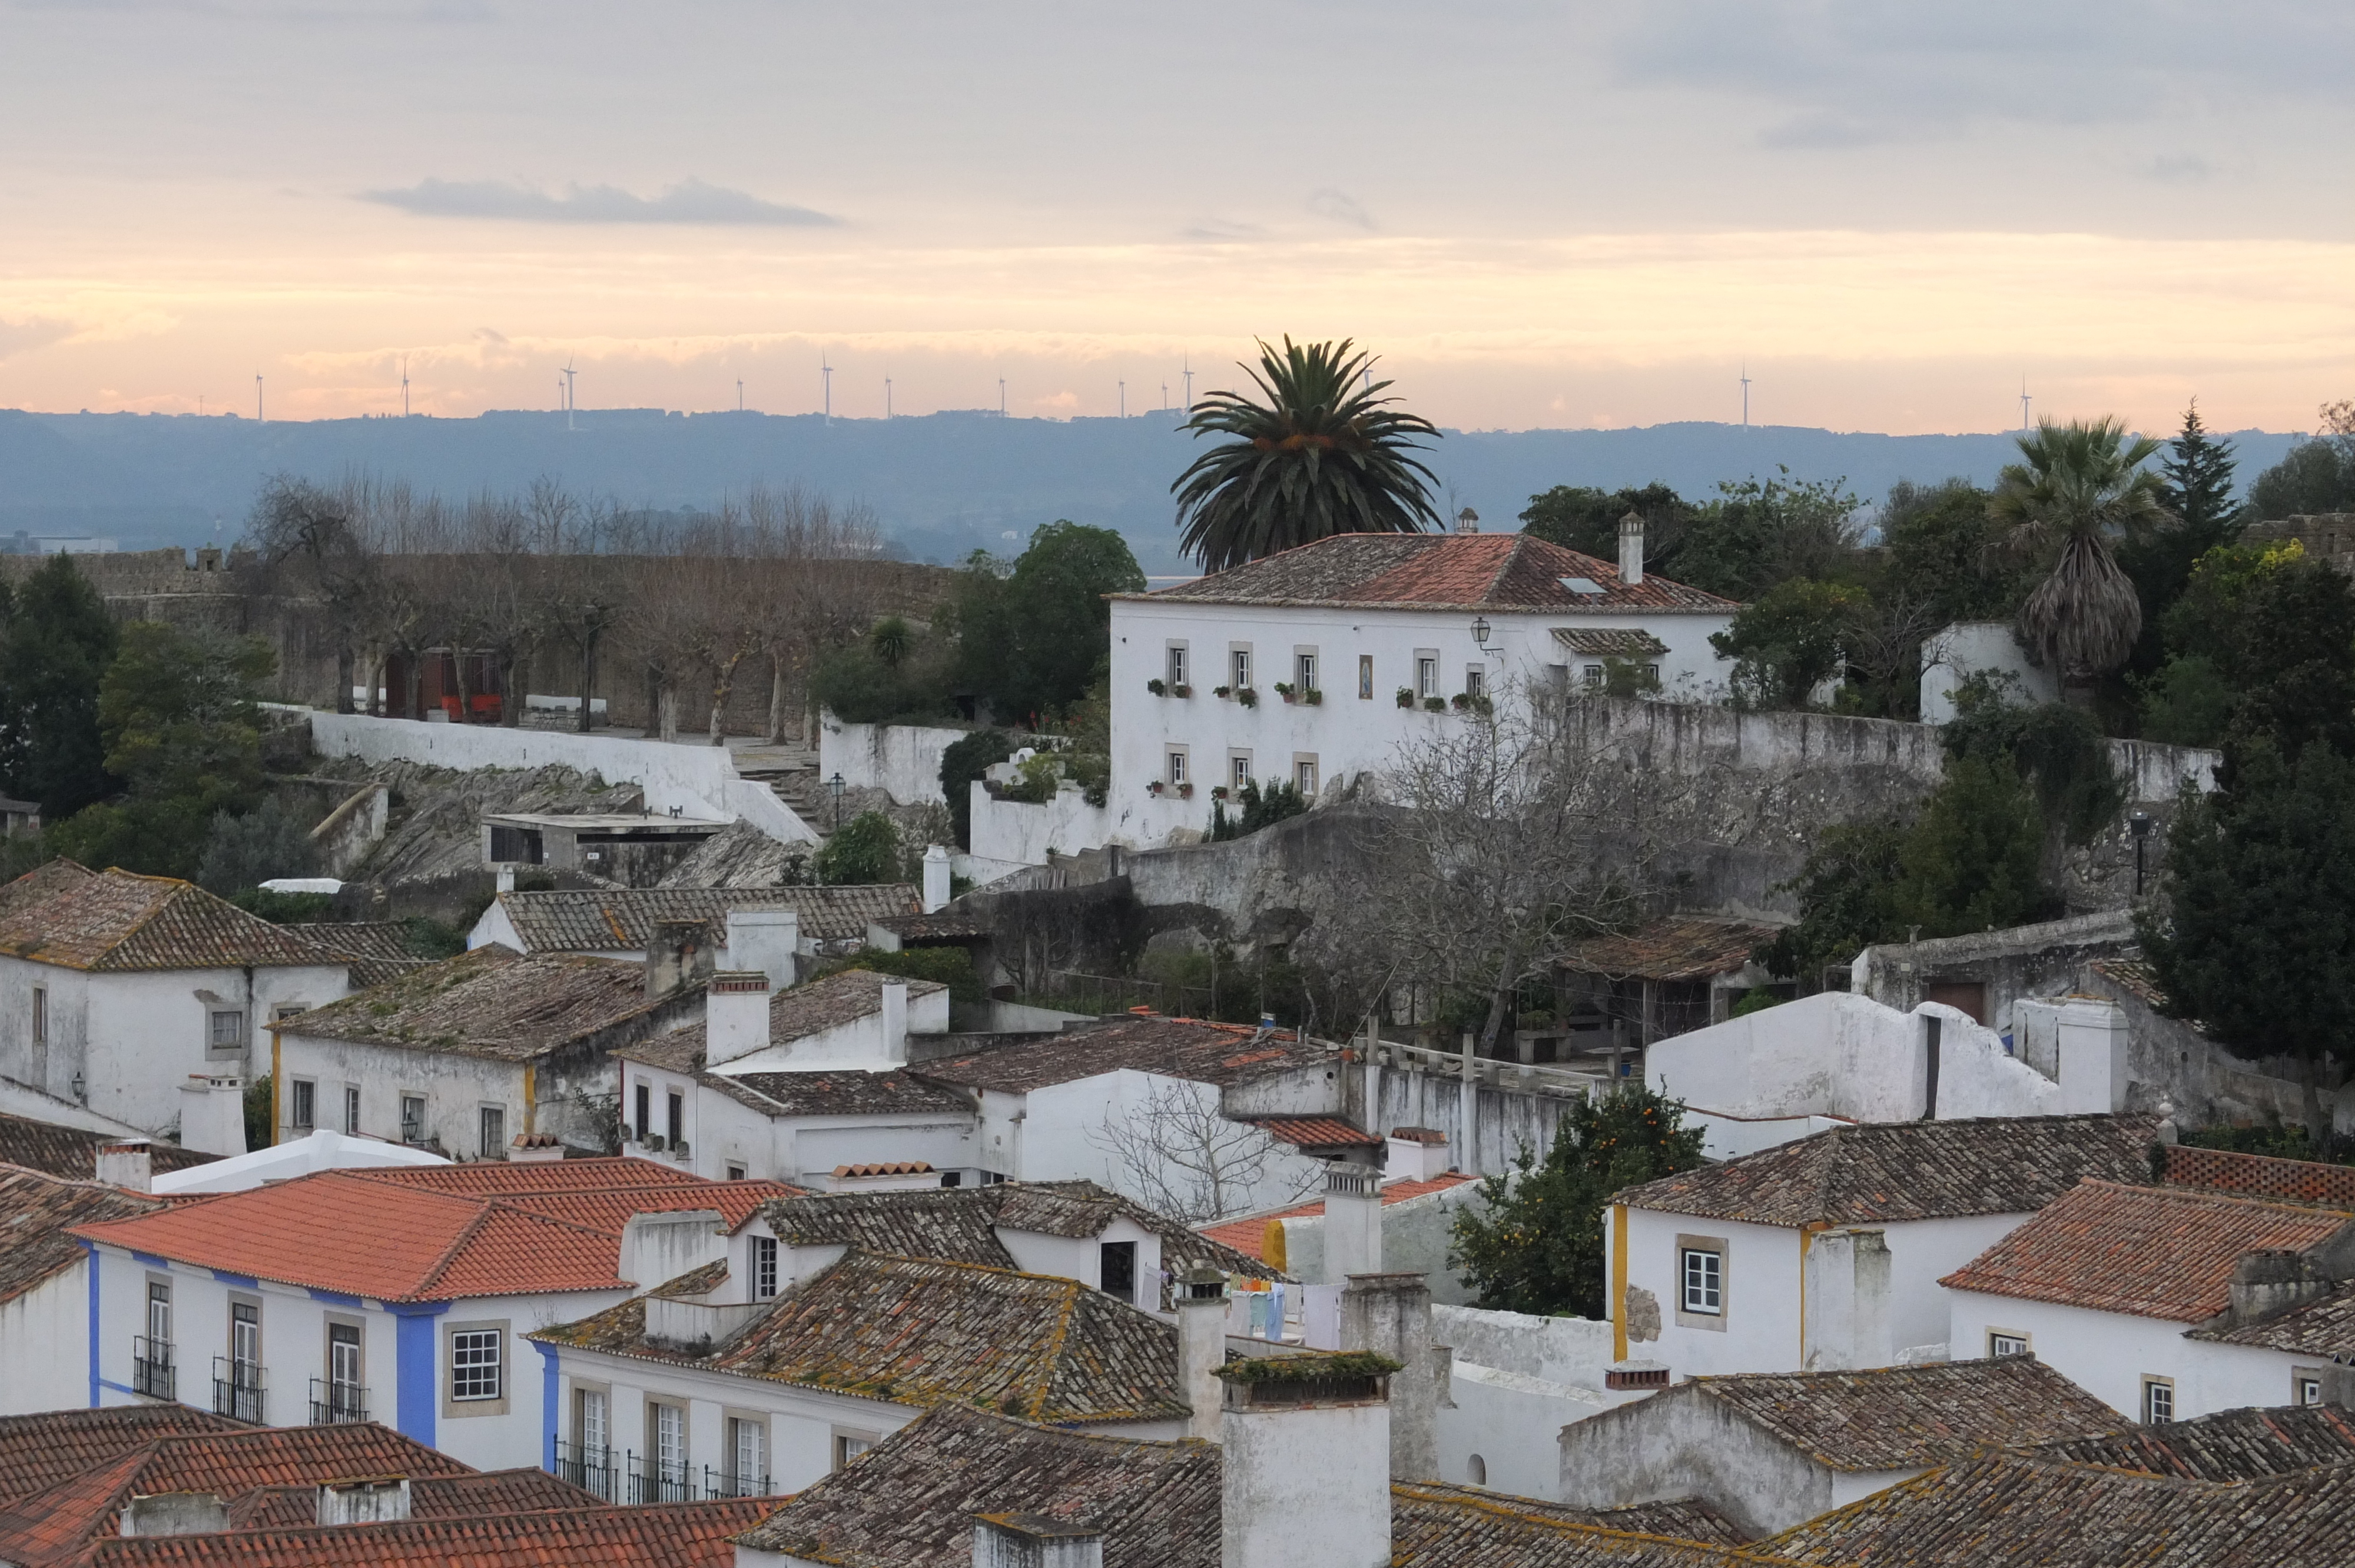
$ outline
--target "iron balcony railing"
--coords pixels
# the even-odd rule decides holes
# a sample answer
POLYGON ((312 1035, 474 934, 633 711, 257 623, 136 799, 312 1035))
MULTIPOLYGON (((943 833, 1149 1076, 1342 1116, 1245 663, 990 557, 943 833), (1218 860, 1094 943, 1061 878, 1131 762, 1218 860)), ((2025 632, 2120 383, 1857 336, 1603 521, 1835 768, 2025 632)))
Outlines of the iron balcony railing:
POLYGON ((173 1342, 135 1336, 133 1343, 133 1388, 140 1395, 168 1401, 177 1398, 173 1342))
POLYGON ((266 1425, 266 1397, 263 1369, 256 1362, 217 1356, 214 1360, 214 1413, 256 1425, 266 1425))
POLYGON ((611 1503, 646 1504, 774 1496, 770 1477, 683 1465, 666 1466, 626 1450, 583 1446, 560 1440, 555 1442, 552 1473, 611 1503))
POLYGON ((313 1378, 309 1384, 310 1425, 316 1425, 365 1422, 369 1420, 368 1390, 357 1384, 339 1381, 313 1378))

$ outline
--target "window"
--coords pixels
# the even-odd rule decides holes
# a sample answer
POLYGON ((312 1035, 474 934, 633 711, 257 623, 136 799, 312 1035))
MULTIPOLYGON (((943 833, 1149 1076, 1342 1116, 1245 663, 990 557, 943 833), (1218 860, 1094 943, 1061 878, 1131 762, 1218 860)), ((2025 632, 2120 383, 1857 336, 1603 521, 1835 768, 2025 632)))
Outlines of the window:
POLYGON ((1655 662, 1647 662, 1644 667, 1646 679, 1650 684, 1657 686, 1660 679, 1660 665, 1655 662))
POLYGON ((1486 666, 1473 665, 1466 668, 1465 691, 1468 694, 1477 695, 1485 694, 1486 666))
POLYGON ((1106 1294, 1123 1301, 1134 1301, 1136 1280, 1136 1260, 1135 1241, 1102 1244, 1100 1247, 1100 1288, 1106 1294))
POLYGON ((168 1282, 151 1280, 148 1285, 146 1327, 146 1335, 151 1342, 167 1345, 172 1341, 172 1309, 171 1287, 168 1282))
POLYGON ((357 1324, 331 1322, 327 1326, 327 1361, 325 1390, 314 1392, 312 1417, 314 1425, 365 1421, 367 1414, 361 1366, 362 1331, 357 1324))
POLYGON ((1231 651, 1231 685, 1238 691, 1250 687, 1252 683, 1252 656, 1249 648, 1237 648, 1231 651))
POLYGON ((404 1095, 400 1098, 401 1138, 405 1142, 417 1143, 424 1141, 423 1122, 425 1111, 425 1102, 422 1097, 404 1095))
POLYGON ((767 1429, 765 1420, 739 1417, 729 1420, 729 1443, 733 1469, 733 1495, 740 1497, 761 1496, 766 1491, 766 1451, 767 1429))
POLYGON ((1680 1247, 1681 1266, 1680 1297, 1684 1312, 1715 1317, 1723 1314, 1723 1259, 1721 1251, 1692 1246, 1680 1247))
POLYGON ((744 1165, 731 1163, 726 1166, 726 1179, 730 1181, 740 1181, 747 1179, 747 1171, 744 1165))
POLYGON ((496 1401, 503 1398, 503 1333, 496 1329, 452 1332, 451 1399, 460 1402, 496 1401))
POLYGON ((875 1439, 870 1436, 858 1436, 847 1434, 837 1434, 834 1438, 834 1468, 840 1469, 871 1447, 875 1439))
POLYGON ((231 1305, 230 1340, 230 1359, 236 1367, 239 1383, 249 1386, 258 1385, 260 1362, 259 1303, 234 1300, 231 1305))
POLYGON ((651 1401, 648 1405, 648 1445, 655 1461, 655 1479, 659 1489, 643 1500, 650 1502, 686 1500, 687 1446, 684 1406, 651 1401))
POLYGON ((2324 1403, 2322 1372, 2317 1368, 2297 1368, 2293 1372, 2293 1404, 2301 1407, 2319 1405, 2324 1403))
POLYGON ((1187 782, 1187 753, 1182 749, 1174 749, 1167 753, 1167 781, 1171 786, 1182 785, 1187 782))
POLYGON ((1374 694, 1374 667, 1372 655, 1360 655, 1359 661, 1358 694, 1360 699, 1371 699, 1374 694))
POLYGON ((634 1086, 634 1125, 637 1138, 642 1141, 652 1134, 651 1089, 647 1084, 641 1082, 634 1086))
POLYGON ((602 1390, 581 1390, 577 1393, 576 1441, 586 1463, 601 1466, 610 1443, 608 1394, 602 1390))
POLYGON ((212 1011, 209 1015, 208 1048, 217 1053, 242 1051, 244 1045, 245 1014, 240 1011, 212 1011))
POLYGON ((1187 644, 1174 643, 1167 648, 1167 683, 1173 688, 1188 685, 1187 662, 1187 644))
POLYGON ((48 993, 45 987, 34 987, 32 992, 32 1042, 37 1044, 46 1044, 48 1041, 48 993))
POLYGON ((1295 758, 1294 765, 1294 785, 1302 796, 1313 796, 1317 790, 1318 764, 1315 757, 1295 758))
POLYGON ((1604 685, 1605 674, 1604 667, 1600 662, 1582 665, 1582 676, 1584 685, 1590 688, 1599 688, 1604 685))
POLYGON ((956 1188, 962 1186, 962 1171, 952 1171, 942 1173, 940 1185, 944 1188, 956 1188))
POLYGON ((297 1016, 309 1010, 308 1004, 301 1002, 274 1004, 272 1011, 272 1022, 282 1022, 288 1019, 297 1016))
POLYGON ((497 1159, 504 1155, 506 1146, 504 1107, 485 1106, 479 1108, 478 1155, 485 1159, 497 1159))
POLYGON ((316 1086, 313 1081, 295 1079, 290 1083, 291 1097, 290 1125, 296 1133, 308 1133, 316 1127, 316 1086))
POLYGON ((2171 1379, 2147 1376, 2143 1379, 2143 1420, 2149 1425, 2168 1424, 2175 1420, 2175 1386, 2171 1379))
POLYGON ((678 1092, 670 1092, 666 1098, 666 1136, 668 1143, 675 1149, 684 1139, 684 1096, 678 1092))
POLYGON ((176 1398, 173 1342, 171 1286, 168 1280, 150 1278, 147 1283, 144 1336, 135 1338, 133 1351, 133 1391, 141 1395, 165 1400, 176 1398))
POLYGON ((1230 754, 1230 783, 1238 791, 1252 781, 1252 772, 1250 754, 1246 752, 1230 754))
POLYGON ((1987 1341, 1989 1357, 1998 1359, 2029 1354, 2030 1346, 2028 1336, 2000 1330, 1989 1330, 1987 1341))
POLYGON ((1436 654, 1418 652, 1416 662, 1416 695, 1425 699, 1441 695, 1439 688, 1439 663, 1436 654))
POLYGON ((1295 683, 1297 689, 1303 692, 1319 689, 1317 678, 1317 656, 1313 652, 1295 653, 1295 683))
POLYGON ((756 1299, 767 1299, 778 1295, 779 1277, 778 1240, 772 1236, 753 1236, 751 1242, 753 1295, 756 1299))
POLYGON ((343 1132, 349 1135, 357 1135, 360 1130, 360 1091, 357 1086, 346 1086, 344 1090, 343 1132))

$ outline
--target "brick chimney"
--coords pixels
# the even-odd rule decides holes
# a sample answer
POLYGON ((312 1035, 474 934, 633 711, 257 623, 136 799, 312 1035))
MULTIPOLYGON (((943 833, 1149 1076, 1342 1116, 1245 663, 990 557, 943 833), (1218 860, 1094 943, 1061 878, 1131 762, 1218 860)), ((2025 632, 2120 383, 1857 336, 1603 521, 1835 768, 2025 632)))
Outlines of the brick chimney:
POLYGON ((1312 1355, 1265 1358, 1231 1363, 1221 1369, 1221 1568, 1370 1568, 1391 1562, 1389 1374, 1390 1362, 1359 1357, 1312 1355))
POLYGON ((1644 551, 1645 522, 1640 514, 1631 510, 1618 523, 1619 574, 1623 584, 1629 586, 1640 585, 1644 579, 1644 551))
POLYGON ((1086 1521, 1064 1520, 1036 1513, 975 1514, 971 1552, 973 1568, 1103 1568, 1103 1532, 1086 1521))
POLYGON ((706 990, 706 1065, 714 1066, 765 1049, 771 1043, 770 1016, 770 976, 758 970, 737 970, 714 973, 706 990))

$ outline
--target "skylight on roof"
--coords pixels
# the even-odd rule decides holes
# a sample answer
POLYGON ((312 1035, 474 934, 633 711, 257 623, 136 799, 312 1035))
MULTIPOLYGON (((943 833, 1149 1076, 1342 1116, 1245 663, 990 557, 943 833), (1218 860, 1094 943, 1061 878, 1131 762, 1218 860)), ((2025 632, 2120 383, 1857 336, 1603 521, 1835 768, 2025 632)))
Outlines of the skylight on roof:
POLYGON ((1571 592, 1582 595, 1601 595, 1605 591, 1603 587, 1589 577, 1563 577, 1559 579, 1561 585, 1571 592))

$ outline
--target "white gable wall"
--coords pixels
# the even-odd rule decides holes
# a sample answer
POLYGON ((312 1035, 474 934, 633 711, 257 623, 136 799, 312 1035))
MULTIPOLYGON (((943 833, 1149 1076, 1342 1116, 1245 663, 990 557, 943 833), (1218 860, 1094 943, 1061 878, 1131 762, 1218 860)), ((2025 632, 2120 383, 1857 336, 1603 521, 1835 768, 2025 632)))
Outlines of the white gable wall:
POLYGON ((2177 1420, 2248 1406, 2276 1406, 2296 1403, 2295 1371, 2328 1364, 2325 1358, 2188 1339, 2185 1332, 2195 1325, 2147 1317, 1960 1290, 1950 1290, 1951 1353, 1956 1358, 1987 1356, 1992 1332, 2025 1336, 2030 1353, 2124 1414, 2141 1419, 2144 1378, 2153 1376, 2174 1379, 2177 1420))
POLYGON ((91 1402, 88 1371, 90 1341, 89 1259, 88 1255, 0 1306, 0 1416, 89 1406, 91 1402))
POLYGON ((438 1140, 453 1158, 478 1158, 482 1107, 501 1107, 506 1141, 526 1131, 550 1132, 589 1145, 588 1118, 578 1105, 537 1105, 537 1083, 528 1065, 447 1051, 407 1049, 284 1033, 278 1043, 277 1134, 281 1141, 301 1134, 293 1126, 293 1080, 307 1079, 315 1085, 316 1125, 344 1131, 345 1089, 357 1086, 360 1093, 359 1134, 398 1141, 402 1139, 400 1107, 403 1097, 421 1097, 426 1101, 420 1142, 438 1140))

